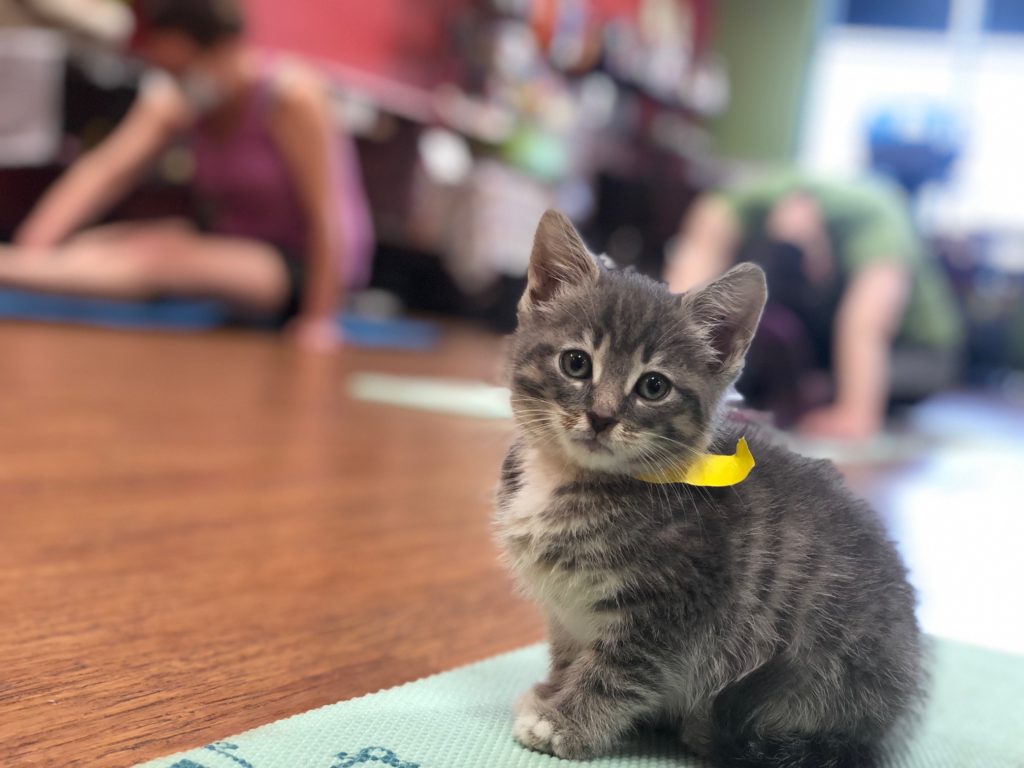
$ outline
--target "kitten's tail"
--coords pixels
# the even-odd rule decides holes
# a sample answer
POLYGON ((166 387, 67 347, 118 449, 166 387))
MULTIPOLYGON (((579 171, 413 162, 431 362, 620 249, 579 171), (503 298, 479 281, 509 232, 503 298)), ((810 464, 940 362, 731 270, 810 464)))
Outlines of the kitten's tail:
POLYGON ((773 736, 765 738, 738 738, 716 744, 712 764, 730 768, 871 768, 877 764, 878 756, 874 747, 838 734, 793 734, 788 736, 773 736))
POLYGON ((777 656, 749 675, 720 692, 713 705, 716 734, 713 749, 713 764, 725 768, 872 768, 877 765, 879 758, 877 742, 858 732, 790 732, 779 728, 780 712, 773 712, 776 706, 783 705, 778 699, 779 691, 798 690, 802 681, 802 669, 792 664, 784 656, 777 656), (766 728, 766 721, 774 723, 766 728))

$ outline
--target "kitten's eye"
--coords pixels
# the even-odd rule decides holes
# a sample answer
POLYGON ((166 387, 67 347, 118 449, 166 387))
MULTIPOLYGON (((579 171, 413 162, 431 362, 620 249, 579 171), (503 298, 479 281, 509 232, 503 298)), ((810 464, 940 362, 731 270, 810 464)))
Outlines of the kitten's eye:
POLYGON ((585 351, 573 349, 563 352, 560 358, 560 366, 563 373, 572 378, 579 379, 589 378, 592 371, 592 364, 590 356, 585 351))
POLYGON ((668 393, 671 387, 669 380, 662 373, 644 373, 638 381, 635 387, 635 393, 642 398, 651 401, 656 401, 665 397, 668 393))

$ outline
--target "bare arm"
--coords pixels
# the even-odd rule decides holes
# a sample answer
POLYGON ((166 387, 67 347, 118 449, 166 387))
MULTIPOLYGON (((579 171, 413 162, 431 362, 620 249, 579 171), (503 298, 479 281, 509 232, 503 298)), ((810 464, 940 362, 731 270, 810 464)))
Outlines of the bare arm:
POLYGON ((905 268, 896 263, 878 262, 868 266, 855 276, 840 304, 835 329, 835 368, 837 391, 834 405, 810 414, 801 425, 807 431, 843 437, 859 438, 868 437, 881 427, 888 396, 889 368, 891 345, 898 330, 910 287, 909 277, 905 268))
POLYGON ((338 255, 341 241, 335 201, 334 176, 336 129, 331 116, 326 88, 317 77, 302 70, 286 73, 274 124, 275 137, 288 164, 305 210, 308 232, 307 275, 299 321, 299 325, 332 323, 341 299, 340 265, 338 255))
POLYGON ((57 245, 81 227, 90 223, 100 216, 131 188, 148 165, 187 119, 187 107, 169 83, 143 92, 124 120, 104 142, 77 161, 47 192, 18 230, 15 242, 29 248, 47 248, 57 245))
POLYGON ((677 245, 666 269, 666 277, 670 290, 679 293, 708 282, 726 271, 731 264, 740 235, 740 226, 734 213, 725 201, 714 196, 704 195, 695 202, 685 218, 677 245))

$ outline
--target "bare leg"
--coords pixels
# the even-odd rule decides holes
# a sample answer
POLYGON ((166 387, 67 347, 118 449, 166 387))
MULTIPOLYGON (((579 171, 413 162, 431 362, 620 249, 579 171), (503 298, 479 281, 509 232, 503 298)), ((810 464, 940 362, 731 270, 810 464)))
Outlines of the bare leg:
POLYGON ((714 196, 704 195, 695 202, 687 214, 673 253, 666 267, 665 276, 671 291, 678 293, 689 290, 713 279, 725 272, 734 261, 736 248, 741 238, 740 223, 727 204, 714 196))
POLYGON ((0 285, 44 292, 121 299, 143 299, 161 296, 220 298, 243 311, 269 314, 278 311, 286 300, 288 286, 286 270, 271 247, 253 240, 199 234, 174 222, 105 227, 87 231, 47 254, 13 247, 0 252, 0 285))

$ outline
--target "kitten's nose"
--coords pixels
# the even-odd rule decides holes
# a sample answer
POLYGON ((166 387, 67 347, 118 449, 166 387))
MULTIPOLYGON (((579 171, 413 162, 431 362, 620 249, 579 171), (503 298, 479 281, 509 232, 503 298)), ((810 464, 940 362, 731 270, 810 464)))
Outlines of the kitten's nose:
POLYGON ((594 411, 587 411, 587 417, 592 428, 595 434, 599 434, 613 427, 618 421, 615 416, 594 411))

